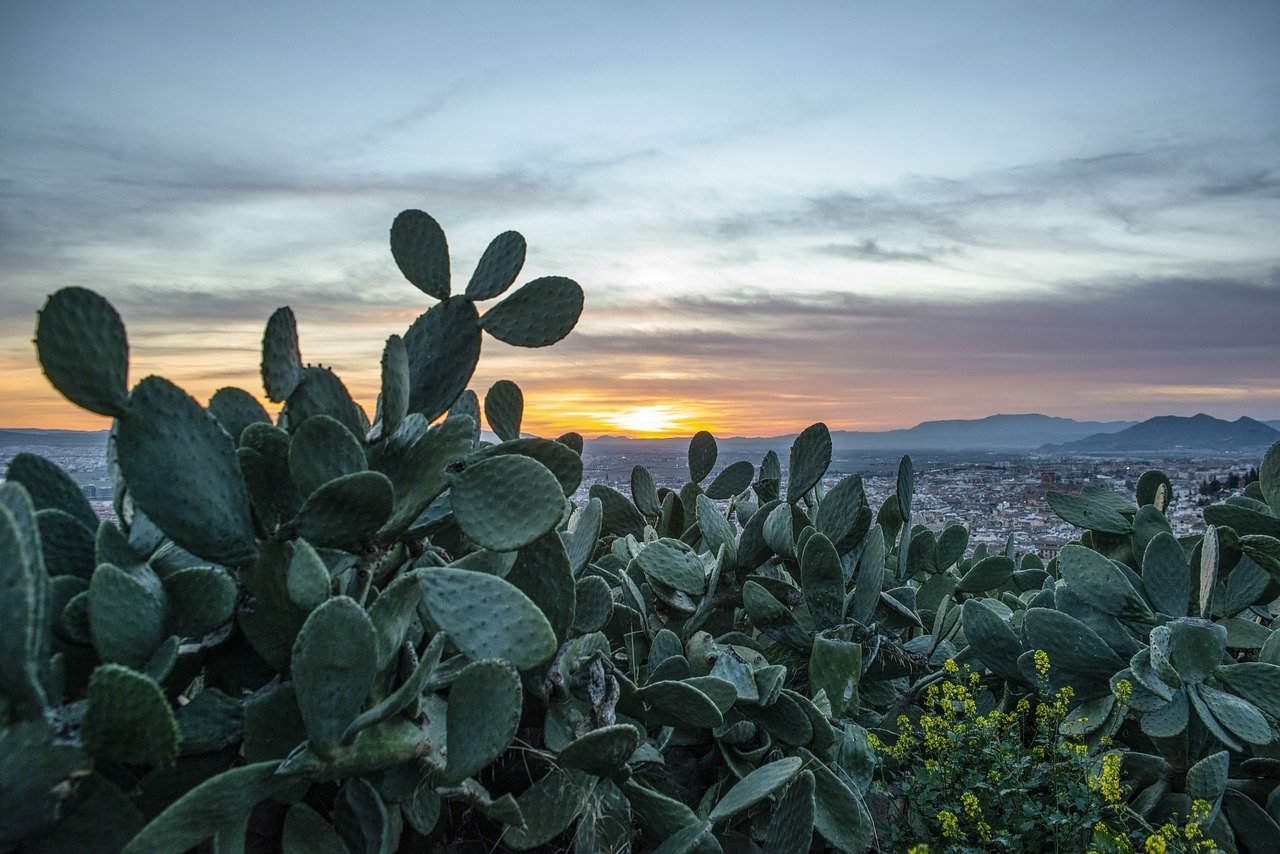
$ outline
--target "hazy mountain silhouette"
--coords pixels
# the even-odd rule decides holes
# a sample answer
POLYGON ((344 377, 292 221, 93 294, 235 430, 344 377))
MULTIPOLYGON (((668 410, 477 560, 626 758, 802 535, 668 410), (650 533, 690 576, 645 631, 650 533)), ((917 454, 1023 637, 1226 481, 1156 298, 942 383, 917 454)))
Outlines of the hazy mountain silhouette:
POLYGON ((1144 451, 1197 451, 1231 453, 1262 452, 1280 438, 1280 430, 1260 421, 1245 416, 1230 422, 1202 413, 1191 417, 1163 416, 1152 418, 1117 432, 1099 433, 1079 440, 1048 446, 1042 449, 1065 453, 1110 453, 1144 451))

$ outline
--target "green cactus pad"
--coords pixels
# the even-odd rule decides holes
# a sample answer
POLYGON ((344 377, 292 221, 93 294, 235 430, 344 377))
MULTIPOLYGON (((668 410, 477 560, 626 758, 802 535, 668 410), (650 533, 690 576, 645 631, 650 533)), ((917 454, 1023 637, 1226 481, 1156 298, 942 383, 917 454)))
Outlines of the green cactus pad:
MULTIPOLYGON (((701 831, 703 823, 688 806, 632 779, 622 784, 622 789, 628 800, 634 815, 647 837, 663 840, 679 836, 684 840, 683 832, 689 828, 697 828, 701 831)), ((693 834, 694 839, 703 834, 699 833, 693 834)))
POLYGON ((588 576, 577 581, 575 585, 575 607, 573 629, 578 632, 588 633, 600 630, 606 623, 611 615, 613 604, 612 594, 607 582, 598 576, 588 576))
POLYGON ((811 636, 800 624, 791 610, 755 581, 747 581, 743 588, 743 605, 755 627, 783 645, 807 655, 812 645, 811 636))
POLYGON ((271 542, 265 545, 255 563, 241 571, 240 579, 251 595, 239 611, 238 622, 254 650, 275 669, 286 670, 296 636, 311 609, 294 601, 289 592, 289 578, 294 574, 328 576, 328 572, 312 547, 303 540, 271 542))
POLYGON ((698 526, 701 531, 709 551, 714 554, 719 553, 721 546, 725 548, 724 563, 729 566, 736 564, 737 550, 737 531, 731 522, 720 512, 706 495, 699 495, 696 500, 698 526))
POLYGON ((704 431, 700 431, 692 437, 688 450, 688 468, 691 482, 699 483, 706 478, 714 467, 718 453, 717 443, 711 433, 704 431))
POLYGON ((466 388, 457 398, 454 403, 448 411, 448 417, 464 415, 470 418, 473 424, 471 439, 471 448, 474 448, 479 441, 481 420, 479 399, 474 391, 466 388))
POLYGON ((1116 510, 1099 502, 1092 501, 1083 496, 1050 491, 1046 493, 1046 500, 1057 515, 1065 521, 1077 527, 1104 533, 1127 534, 1132 530, 1129 521, 1116 510))
POLYGON ((55 509, 66 513, 91 530, 96 531, 99 521, 83 492, 73 479, 57 465, 39 455, 23 452, 15 455, 9 463, 5 475, 7 481, 21 484, 26 489, 35 510, 55 509))
POLYGON ((263 338, 261 372, 267 397, 274 402, 283 402, 291 395, 301 380, 303 367, 300 350, 295 316, 289 307, 281 307, 272 314, 266 325, 263 338))
POLYGON ((560 642, 564 642, 574 624, 576 611, 575 584, 565 547, 558 534, 552 531, 521 550, 506 579, 528 596, 547 618, 560 642))
POLYGON ((524 405, 523 394, 516 384, 507 380, 499 380, 490 387, 484 398, 484 414, 491 430, 504 442, 520 438, 520 426, 522 419, 524 405))
POLYGON ((256 805, 297 785, 296 778, 275 774, 279 762, 271 761, 237 767, 207 779, 187 792, 157 815, 124 849, 124 854, 181 854, 212 838, 218 840, 214 850, 238 850, 243 848, 250 813, 256 805))
POLYGON ((1273 513, 1280 514, 1280 441, 1277 441, 1267 450, 1259 467, 1259 487, 1266 501, 1273 513))
POLYGON ((567 336, 577 323, 583 307, 583 291, 577 283, 564 277, 550 276, 536 279, 522 286, 487 312, 479 321, 480 326, 492 335, 508 344, 525 347, 542 347, 551 345, 567 336))
POLYGON ((606 485, 597 483, 590 487, 589 494, 591 498, 599 500, 602 506, 602 525, 606 532, 620 536, 632 535, 638 538, 642 537, 646 523, 644 517, 632 502, 619 492, 606 485))
POLYGON ((0 633, 0 694, 14 704, 23 717, 35 718, 43 715, 45 696, 39 680, 40 661, 36 653, 42 613, 39 605, 36 575, 29 556, 25 553, 18 524, 8 508, 0 505, 0 620, 5 628, 0 633))
POLYGON ((1280 719, 1280 666, 1263 662, 1247 662, 1217 669, 1216 676, 1231 692, 1250 702, 1271 717, 1280 719))
POLYGON ((999 616, 991 606, 981 599, 970 599, 964 603, 962 614, 963 631, 970 648, 982 664, 1002 679, 1016 684, 1023 681, 1016 662, 1024 650, 1016 634, 1006 621, 999 616))
POLYGON ((975 594, 1001 587, 1009 582, 1016 568, 1014 561, 1002 555, 993 555, 975 563, 960 579, 956 586, 957 592, 975 594))
POLYGON ((1153 629, 1150 638, 1153 653, 1158 653, 1166 659, 1176 672, 1179 680, 1185 684, 1198 684, 1211 676, 1223 662, 1227 643, 1227 631, 1224 626, 1193 618, 1181 618, 1153 629))
POLYGON ((810 851, 814 829, 814 775, 810 770, 804 770, 790 783, 778 798, 769 819, 765 834, 764 850, 780 852, 805 852, 810 851))
POLYGON ((631 470, 630 483, 632 501, 644 516, 654 517, 661 514, 661 503, 651 473, 642 465, 637 465, 631 470))
POLYGON ((88 594, 89 616, 94 647, 104 661, 123 664, 141 670, 167 635, 165 628, 165 604, 158 581, 148 568, 152 583, 147 583, 115 566, 105 563, 93 573, 88 594))
POLYGON ((424 312, 410 327, 403 338, 409 365, 409 411, 421 413, 430 423, 450 409, 466 387, 475 369, 481 351, 481 335, 478 315, 474 303, 464 297, 451 297, 424 312))
POLYGON ((580 455, 558 442, 539 438, 521 438, 482 448, 472 454, 467 460, 468 464, 477 461, 506 454, 517 454, 537 460, 555 475, 566 497, 573 495, 583 481, 583 463, 580 455))
POLYGON ((708 816, 713 823, 723 821, 753 807, 780 789, 799 773, 803 765, 803 758, 793 756, 780 759, 757 768, 737 782, 716 804, 708 816))
POLYGON ((455 784, 485 768, 507 749, 518 728, 522 704, 522 691, 518 673, 507 661, 484 660, 472 663, 460 672, 450 688, 447 717, 447 765, 444 773, 446 780, 455 784))
POLYGON ((253 423, 261 423, 270 424, 270 419, 266 411, 254 397, 245 390, 235 387, 225 387, 216 391, 210 400, 207 409, 234 441, 238 442, 244 428, 253 423))
POLYGON ((227 566, 241 566, 252 561, 256 552, 248 498, 232 440, 190 396, 163 378, 149 377, 141 381, 132 393, 129 416, 118 421, 115 446, 134 503, 177 544, 198 557, 227 566), (198 472, 200 476, 189 479, 174 478, 174 472, 198 472))
POLYGON ((791 445, 786 497, 788 502, 794 504, 800 501, 821 479, 830 465, 832 452, 832 445, 829 431, 826 425, 820 422, 808 427, 798 435, 791 445))
POLYGON ((638 691, 638 696, 662 719, 669 719, 677 725, 708 728, 719 726, 724 722, 723 714, 715 702, 699 689, 682 681, 668 680, 653 682, 638 691))
POLYGON ((800 574, 806 604, 812 616, 814 628, 819 631, 844 623, 845 585, 839 557, 835 547, 827 537, 821 534, 814 534, 807 541, 802 552, 800 574))
POLYGON ((387 340, 383 351, 381 365, 381 433, 383 437, 393 434, 409 412, 409 364, 407 351, 402 338, 397 335, 390 335, 387 340))
POLYGON ((466 297, 479 301, 499 296, 513 284, 525 261, 527 247, 524 237, 516 231, 507 231, 494 238, 481 257, 465 291, 466 297))
POLYGON ((38 315, 35 341, 42 368, 52 384, 70 401, 87 410, 105 416, 122 417, 128 412, 129 396, 127 389, 128 346, 124 325, 113 307, 102 296, 83 288, 69 286, 51 295, 38 315))
POLYGON ((1029 648, 1043 650, 1048 654, 1051 668, 1057 668, 1069 673, 1108 681, 1112 675, 1125 667, 1125 662, 1118 657, 1093 630, 1084 623, 1063 612, 1045 608, 1029 608, 1024 623, 1029 648))
POLYGON ((202 637, 227 623, 233 615, 238 595, 236 584, 223 569, 210 567, 188 567, 167 575, 162 581, 169 608, 169 623, 173 632, 183 637, 202 637))
POLYGON ((519 455, 502 455, 485 459, 470 465, 452 479, 451 496, 454 514, 464 534, 481 547, 497 551, 510 551, 527 546, 553 529, 563 514, 563 493, 554 475, 542 464, 531 458, 519 455))
POLYGON ((814 523, 816 530, 829 538, 839 548, 852 534, 861 509, 867 502, 864 486, 861 475, 854 474, 842 478, 823 498, 818 507, 814 523))
POLYGON ((57 509, 38 510, 35 515, 42 551, 42 560, 48 574, 54 576, 69 574, 87 578, 92 574, 95 564, 96 545, 94 532, 69 514, 57 509))
POLYGON ((409 209, 401 212, 394 220, 390 232, 390 244, 392 253, 397 265, 407 280, 428 295, 440 300, 448 299, 450 292, 450 269, 449 252, 446 237, 441 227, 435 219, 421 210, 409 209))
POLYGON ((366 470, 368 466, 362 444, 341 422, 329 415, 313 415, 296 427, 289 449, 289 465, 291 476, 303 496, 308 496, 325 484, 342 476, 366 470))
POLYGON ((450 637, 462 652, 474 661, 490 658, 507 660, 522 670, 537 666, 552 657, 557 647, 555 634, 545 616, 525 594, 505 580, 483 573, 453 568, 431 568, 418 571, 425 606, 431 617, 450 637))
POLYGON ((750 486, 755 473, 755 467, 748 461, 737 461, 727 466, 718 473, 707 488, 706 493, 709 498, 716 500, 723 500, 743 492, 750 486))
POLYGON ((855 714, 859 711, 859 682, 862 673, 863 651, 860 644, 818 634, 814 639, 809 661, 809 682, 811 693, 816 695, 818 691, 825 691, 832 708, 832 717, 841 718, 847 710, 855 714))
POLYGON ((381 443, 371 457, 372 466, 390 477, 393 486, 395 499, 393 513, 378 534, 379 539, 387 541, 405 532, 422 513, 448 486, 447 467, 461 459, 471 450, 474 424, 469 417, 451 415, 440 423, 428 428, 422 416, 414 415, 407 419, 401 431, 391 440, 381 443))
POLYGON ((1090 549, 1072 544, 1064 547, 1059 556, 1059 566, 1062 577, 1076 594, 1081 596, 1094 608, 1104 613, 1127 619, 1145 620, 1153 617, 1150 608, 1133 587, 1123 571, 1109 559, 1090 549))
POLYGON ((1142 578, 1144 590, 1158 612, 1174 616, 1181 616, 1187 613, 1191 591, 1190 572, 1186 554, 1176 539, 1170 533, 1161 533, 1150 539, 1142 558, 1142 578))
POLYGON ((682 541, 671 539, 660 539, 646 545, 636 558, 638 565, 647 576, 663 584, 694 596, 699 596, 706 590, 707 578, 702 562, 695 551, 682 541))
POLYGON ((578 738, 560 751, 557 760, 562 767, 579 770, 597 776, 608 776, 624 766, 641 743, 641 735, 637 728, 628 724, 617 724, 593 730, 578 738))
POLYGON ((267 686, 242 702, 244 740, 242 749, 246 762, 253 763, 285 758, 307 738, 297 701, 295 687, 292 680, 267 686))
POLYGON ((105 664, 95 669, 89 681, 82 733, 82 739, 86 750, 98 760, 107 759, 129 764, 160 764, 173 761, 178 755, 179 730, 172 710, 159 685, 149 677, 121 665, 105 664))
POLYGON ((362 471, 337 478, 323 485, 309 496, 296 516, 281 531, 281 536, 299 536, 319 547, 331 547, 355 550, 371 539, 389 518, 393 510, 394 494, 391 481, 380 472, 362 471))
POLYGON ((350 851, 361 852, 393 852, 397 846, 402 828, 398 811, 388 805, 371 782, 361 778, 354 778, 346 781, 339 790, 334 803, 334 824, 350 851))
POLYGON ((348 848, 331 824, 307 804, 300 802, 289 808, 284 820, 282 840, 282 854, 348 854, 348 848))
POLYGON ((56 730, 52 725, 42 719, 14 722, 0 729, 0 796, 0 845, 7 849, 16 847, 30 834, 36 834, 51 827, 59 815, 63 793, 73 775, 79 776, 88 770, 89 762, 80 748, 64 740, 55 740, 56 730))
POLYGON ((502 844, 515 850, 528 850, 544 845, 565 831, 586 805, 592 786, 588 778, 578 772, 554 768, 519 796, 518 806, 526 824, 524 829, 508 826, 501 839, 502 844))
POLYGON ((319 366, 308 366, 302 370, 301 379, 286 401, 284 412, 290 433, 296 432, 300 426, 313 417, 319 415, 327 415, 337 420, 355 436, 364 436, 367 429, 362 413, 351 397, 344 384, 330 368, 319 366))
POLYGON ((1253 704, 1234 695, 1216 689, 1201 683, 1189 689, 1194 694, 1198 694, 1219 724, 1245 743, 1256 745, 1269 744, 1273 739, 1273 733, 1264 715, 1253 704))
POLYGON ((293 650, 292 667, 298 704, 311 746, 323 759, 332 756, 347 728, 359 713, 377 677, 377 641, 374 627, 364 609, 348 597, 337 597, 327 601, 310 614, 297 636, 293 650))
POLYGON ((810 762, 808 767, 813 772, 815 780, 815 827, 818 833, 833 846, 842 851, 862 851, 871 849, 874 837, 874 825, 864 800, 822 762, 810 762))
POLYGON ((602 526, 603 508, 599 499, 590 498, 584 506, 576 513, 571 521, 569 530, 562 535, 566 541, 566 550, 569 557, 571 568, 575 576, 582 572, 593 556, 602 526))
POLYGON ((583 437, 577 432, 571 431, 558 436, 555 441, 568 447, 581 457, 584 449, 584 444, 583 437))

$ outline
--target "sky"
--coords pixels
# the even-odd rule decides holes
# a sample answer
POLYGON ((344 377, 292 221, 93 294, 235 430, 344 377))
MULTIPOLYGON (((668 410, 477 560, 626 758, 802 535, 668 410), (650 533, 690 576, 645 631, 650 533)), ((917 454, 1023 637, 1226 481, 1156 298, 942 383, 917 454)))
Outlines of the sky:
POLYGON ((96 289, 118 308, 130 332, 132 381, 162 373, 203 401, 226 384, 263 394, 258 369, 262 325, 278 305, 293 306, 306 361, 331 365, 371 412, 385 337, 402 331, 433 301, 402 278, 388 250, 388 227, 399 210, 420 207, 438 219, 449 237, 457 292, 492 236, 514 228, 530 245, 521 281, 562 274, 582 284, 587 304, 577 329, 557 346, 529 351, 486 338, 472 389, 510 378, 525 390, 525 429, 531 433, 776 435, 822 420, 834 429, 892 429, 931 419, 1027 412, 1100 420, 1195 414, 1280 419, 1280 3, 1246 2, 627 3, 44 3, 0 3, 0 427, 106 428, 108 422, 63 400, 41 375, 30 339, 46 294, 70 284, 96 289))

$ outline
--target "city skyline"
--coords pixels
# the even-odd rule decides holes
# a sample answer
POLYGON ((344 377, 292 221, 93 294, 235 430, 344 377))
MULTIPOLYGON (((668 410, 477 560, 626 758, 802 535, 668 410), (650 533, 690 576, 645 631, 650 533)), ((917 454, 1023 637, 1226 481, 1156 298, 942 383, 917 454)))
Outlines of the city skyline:
POLYGON ((445 10, 398 3, 364 9, 317 3, 305 19, 282 8, 180 9, 153 3, 7 5, 2 12, 0 262, 0 427, 105 428, 107 422, 67 403, 42 378, 29 340, 44 295, 70 283, 95 289, 115 303, 131 331, 131 382, 161 372, 203 401, 224 384, 261 394, 257 350, 266 316, 285 303, 298 314, 304 359, 332 365, 372 413, 382 343, 431 304, 399 275, 386 245, 387 227, 401 208, 425 208, 446 228, 459 291, 491 236, 515 228, 530 241, 522 280, 564 274, 583 284, 587 304, 578 328, 556 347, 528 352, 487 341, 472 388, 511 378, 526 392, 525 428, 534 433, 777 435, 822 419, 834 429, 889 430, 928 420, 1028 411, 1091 420, 1139 420, 1165 414, 1280 419, 1280 255, 1274 233, 1280 206, 1280 61, 1274 53, 1280 10, 1270 4, 1096 3, 1051 8, 999 3, 888 8, 818 3, 792 14, 764 4, 611 7, 566 3, 543 11, 506 3, 445 10))

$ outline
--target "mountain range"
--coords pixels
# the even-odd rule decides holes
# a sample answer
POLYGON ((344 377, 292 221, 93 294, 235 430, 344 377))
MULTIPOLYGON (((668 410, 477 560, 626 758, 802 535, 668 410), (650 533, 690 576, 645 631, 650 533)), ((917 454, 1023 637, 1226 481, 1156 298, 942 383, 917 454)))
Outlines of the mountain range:
MULTIPOLYGON (((1014 451, 1071 454, 1108 454, 1138 452, 1260 453, 1280 438, 1280 420, 1264 422, 1247 417, 1229 421, 1201 414, 1190 417, 1160 416, 1143 421, 1085 421, 1034 414, 1000 414, 983 418, 925 421, 911 428, 882 431, 832 430, 834 452, 945 450, 949 451, 1014 451)), ((106 431, 0 429, 0 448, 106 445, 106 431)), ((649 448, 681 450, 687 447, 688 437, 661 439, 634 439, 612 435, 588 440, 588 446, 595 451, 622 450, 637 443, 649 448)), ((797 434, 768 437, 717 437, 721 448, 729 450, 785 449, 797 434)))

